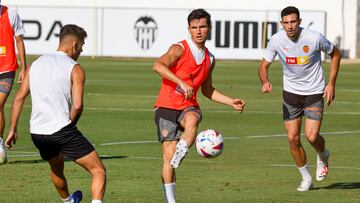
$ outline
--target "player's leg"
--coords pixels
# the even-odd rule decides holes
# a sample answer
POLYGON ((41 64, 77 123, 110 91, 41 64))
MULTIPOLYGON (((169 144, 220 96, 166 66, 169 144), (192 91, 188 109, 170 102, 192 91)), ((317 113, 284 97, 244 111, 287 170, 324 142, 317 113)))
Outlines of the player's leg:
POLYGON ((103 164, 93 146, 83 135, 77 128, 76 126, 70 123, 59 131, 55 133, 48 137, 52 142, 57 144, 63 154, 68 160, 72 160, 79 165, 86 169, 90 174, 92 178, 91 190, 93 201, 101 202, 103 200, 106 184, 106 173, 105 168, 103 164))
POLYGON ((3 135, 5 123, 4 108, 5 102, 8 96, 0 92, 0 164, 3 164, 7 162, 7 159, 6 152, 3 146, 4 142, 3 135))
POLYGON ((311 95, 306 98, 305 105, 306 105, 304 111, 306 117, 305 128, 305 133, 307 138, 309 142, 317 152, 317 161, 316 180, 321 181, 327 176, 328 172, 328 167, 329 151, 325 147, 325 139, 320 135, 320 131, 323 113, 324 104, 322 94, 316 95, 311 95))
POLYGON ((64 175, 64 159, 62 154, 60 154, 56 156, 47 161, 50 165, 51 170, 50 175, 51 180, 57 191, 62 199, 65 199, 69 197, 69 194, 68 187, 66 179, 64 175))
POLYGON ((91 195, 93 201, 102 202, 104 196, 106 184, 106 172, 105 167, 96 151, 94 147, 73 124, 69 124, 58 132, 56 134, 58 138, 58 143, 60 143, 61 151, 68 159, 73 161, 87 170, 90 174, 92 179, 91 182, 91 195))
POLYGON ((302 177, 302 180, 299 187, 296 189, 299 191, 306 191, 312 188, 312 180, 311 176, 307 167, 307 159, 305 151, 301 143, 300 137, 301 125, 301 118, 298 118, 293 120, 287 121, 284 122, 286 130, 287 130, 288 140, 290 147, 290 151, 293 158, 302 177))
POLYGON ((69 193, 66 177, 64 175, 64 159, 62 154, 60 154, 56 156, 47 161, 50 165, 51 170, 50 175, 51 180, 57 191, 64 203, 77 203, 81 201, 82 199, 82 195, 81 191, 76 191, 72 194, 69 193))
POLYGON ((166 202, 172 203, 175 202, 175 188, 176 176, 175 169, 171 166, 171 161, 176 149, 177 144, 181 134, 177 120, 181 112, 177 110, 170 109, 164 108, 157 108, 155 115, 155 121, 157 128, 157 133, 158 141, 162 143, 163 165, 161 171, 165 203, 166 202))
POLYGON ((188 152, 190 147, 192 146, 195 140, 197 132, 198 124, 200 123, 201 119, 202 118, 200 109, 196 107, 190 107, 184 110, 183 110, 178 119, 182 128, 184 128, 184 131, 180 138, 180 139, 176 146, 176 150, 173 157, 171 161, 173 168, 177 168, 180 164, 181 162, 188 152))
POLYGON ((87 154, 87 155, 75 160, 75 162, 84 168, 91 174, 92 178, 91 188, 92 198, 93 200, 97 200, 101 201, 103 200, 106 186, 106 171, 104 166, 100 158, 95 150, 94 149, 91 153, 87 154))
POLYGON ((306 136, 308 141, 317 152, 318 153, 320 153, 324 151, 325 149, 325 141, 323 137, 319 134, 321 123, 321 121, 310 119, 306 119, 305 124, 305 134, 306 136))
POLYGON ((202 118, 201 110, 197 107, 190 107, 183 110, 178 119, 180 123, 180 125, 184 128, 184 132, 181 136, 180 140, 184 140, 189 148, 192 146, 195 140, 198 126, 202 118))
POLYGON ((177 140, 172 140, 174 141, 164 141, 162 144, 163 160, 163 164, 161 176, 162 176, 163 187, 165 202, 171 203, 175 202, 175 191, 176 175, 175 170, 171 165, 171 160, 175 152, 176 148, 177 140))
POLYGON ((48 161, 51 169, 50 176, 52 182, 64 203, 70 203, 74 202, 73 195, 69 194, 68 187, 66 179, 64 175, 64 160, 63 155, 60 151, 59 147, 55 144, 54 146, 52 138, 55 136, 49 135, 31 134, 32 141, 39 151, 42 159, 48 161))
POLYGON ((284 124, 285 128, 287 132, 288 142, 290 147, 290 151, 292 156, 296 163, 297 167, 301 167, 305 165, 307 162, 306 158, 306 154, 302 145, 300 136, 301 126, 301 118, 297 118, 289 121, 285 121, 284 124))
POLYGON ((5 118, 4 111, 5 103, 12 88, 13 83, 14 79, 12 78, 4 78, 0 79, 0 164, 6 163, 7 162, 7 158, 5 149, 3 147, 3 141, 4 143, 3 136, 5 124, 5 118))
POLYGON ((309 190, 312 186, 312 179, 307 167, 307 159, 305 151, 302 145, 300 137, 301 129, 301 124, 302 120, 301 118, 303 114, 303 100, 304 100, 303 96, 298 95, 294 94, 284 91, 283 94, 284 101, 283 104, 283 113, 284 125, 287 132, 288 140, 290 147, 290 151, 293 158, 302 177, 301 185, 296 189, 299 191, 305 191, 309 190))

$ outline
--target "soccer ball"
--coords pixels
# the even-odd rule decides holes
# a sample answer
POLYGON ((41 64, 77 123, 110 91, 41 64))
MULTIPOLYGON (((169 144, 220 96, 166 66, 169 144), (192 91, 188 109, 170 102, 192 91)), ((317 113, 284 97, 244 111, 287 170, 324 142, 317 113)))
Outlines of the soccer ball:
POLYGON ((223 147, 223 138, 221 134, 217 131, 212 129, 208 129, 199 133, 196 138, 196 149, 199 155, 200 155, 205 158, 214 158, 218 156, 222 153, 223 147))

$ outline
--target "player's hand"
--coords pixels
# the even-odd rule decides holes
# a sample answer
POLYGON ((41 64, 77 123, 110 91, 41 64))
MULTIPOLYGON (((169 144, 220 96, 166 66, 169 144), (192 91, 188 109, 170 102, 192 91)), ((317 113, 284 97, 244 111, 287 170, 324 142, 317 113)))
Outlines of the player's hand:
POLYGON ((180 86, 183 91, 185 98, 185 99, 189 99, 194 96, 194 91, 193 87, 189 85, 184 82, 182 82, 181 81, 180 86))
POLYGON ((233 99, 232 104, 233 108, 238 111, 241 112, 243 111, 245 106, 245 102, 243 100, 239 99, 233 99))
POLYGON ((267 82, 263 84, 261 90, 263 93, 268 93, 272 92, 272 84, 269 82, 267 82))
POLYGON ((22 83, 24 78, 25 78, 25 75, 26 71, 22 69, 21 70, 18 77, 18 82, 17 80, 18 84, 21 84, 22 83))
POLYGON ((331 85, 327 85, 324 90, 323 98, 324 98, 327 105, 329 106, 331 104, 335 97, 335 87, 331 85))
POLYGON ((14 143, 15 145, 16 143, 16 142, 18 135, 16 131, 9 131, 9 133, 5 142, 5 147, 9 149, 12 149, 14 143))

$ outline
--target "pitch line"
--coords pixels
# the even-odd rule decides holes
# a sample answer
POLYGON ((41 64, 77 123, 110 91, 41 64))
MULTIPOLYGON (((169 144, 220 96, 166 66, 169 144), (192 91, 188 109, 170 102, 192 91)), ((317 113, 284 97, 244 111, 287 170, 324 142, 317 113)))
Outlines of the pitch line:
MULTIPOLYGON (((284 134, 276 134, 272 135, 264 135, 254 136, 250 136, 244 137, 248 139, 263 138, 280 137, 285 137, 288 135, 284 134)), ((324 132, 319 134, 324 135, 330 135, 347 134, 351 134, 360 133, 360 131, 341 131, 339 132, 324 132)), ((306 135, 302 133, 301 135, 306 135)))
MULTIPOLYGON (((152 143, 156 143, 159 141, 151 140, 153 141, 145 140, 143 141, 130 141, 118 142, 106 143, 102 143, 98 145, 104 146, 115 145, 132 144, 143 144, 152 143)), ((224 137, 224 139, 229 140, 241 139, 239 138, 241 137, 224 137)))
MULTIPOLYGON (((329 168, 334 169, 349 169, 356 170, 360 170, 360 167, 349 167, 337 166, 333 166, 333 165, 329 168)), ((276 167, 296 167, 296 165, 286 164, 271 164, 271 166, 276 167)), ((309 166, 308 164, 308 167, 313 168, 317 167, 315 166, 309 166)))
MULTIPOLYGON (((98 111, 96 110, 105 111, 121 111, 140 112, 153 112, 154 110, 155 109, 136 108, 127 108, 107 107, 85 107, 85 110, 93 110, 98 111)), ((201 110, 205 113, 207 112, 216 113, 223 113, 238 114, 240 113, 234 110, 223 110, 205 109, 201 110)), ((282 112, 280 111, 271 112, 269 111, 246 111, 246 110, 242 113, 247 114, 282 114, 282 112)), ((330 112, 326 113, 326 112, 323 114, 328 115, 360 115, 360 112, 330 112)))
MULTIPOLYGON (((130 108, 110 107, 84 107, 85 110, 104 111, 109 111, 136 112, 154 112, 155 110, 151 108, 152 109, 140 108, 130 108)), ((204 112, 217 113, 223 113, 238 114, 240 113, 234 110, 222 110, 206 109, 201 110, 204 112)), ((282 112, 280 111, 273 111, 275 112, 267 111, 248 111, 246 110, 242 113, 247 114, 282 114, 282 112)), ((360 112, 326 112, 323 114, 328 115, 360 115, 360 112)), ((31 108, 31 106, 29 105, 24 105, 25 108, 31 108)), ((7 107, 11 107, 11 104, 7 104, 9 105, 4 105, 7 107)))
MULTIPOLYGON (((206 160, 200 160, 186 159, 186 161, 196 162, 200 162, 215 163, 220 163, 220 161, 208 160, 204 159, 206 160)), ((143 159, 158 160, 162 160, 162 158, 156 157, 129 157, 127 158, 138 159, 143 159)))
MULTIPOLYGON (((99 145, 104 146, 117 145, 130 144, 142 144, 155 143, 159 141, 149 140, 144 140, 142 141, 128 141, 120 142, 102 143, 99 145)), ((268 135, 252 136, 248 136, 244 138, 251 139, 262 138, 281 137, 285 137, 288 135, 284 134, 276 134, 272 135, 268 135)), ((332 135, 345 134, 349 134, 360 133, 360 131, 341 131, 339 132, 325 132, 320 134, 325 135, 332 135)), ((231 140, 242 139, 239 137, 232 136, 234 137, 224 137, 225 140, 231 140)), ((302 135, 304 135, 303 133, 302 135)))
POLYGON ((142 144, 151 143, 155 143, 158 141, 125 141, 123 142, 119 142, 105 143, 99 144, 102 146, 116 145, 129 144, 142 144))
MULTIPOLYGON (((95 110, 110 111, 121 111, 140 112, 151 112, 155 111, 154 109, 136 108, 127 108, 107 107, 85 107, 86 110, 95 110)), ((239 112, 232 110, 222 110, 206 109, 201 110, 204 112, 219 113, 223 113, 238 114, 239 112)), ((282 114, 282 112, 280 111, 271 112, 269 111, 246 111, 246 110, 242 113, 248 114, 246 113, 253 114, 282 114)), ((326 113, 326 112, 323 114, 328 115, 360 115, 360 112, 330 112, 326 113)))
MULTIPOLYGON (((129 156, 125 158, 135 159, 150 160, 162 160, 162 158, 158 157, 135 157, 129 156)), ((23 155, 11 155, 7 156, 10 158, 23 157, 40 157, 40 155, 38 154, 27 154, 23 155)), ((210 160, 205 160, 207 159, 202 160, 186 159, 186 161, 195 162, 215 163, 221 163, 220 161, 210 160)), ((100 155, 100 158, 108 158, 113 156, 105 155, 100 155)))

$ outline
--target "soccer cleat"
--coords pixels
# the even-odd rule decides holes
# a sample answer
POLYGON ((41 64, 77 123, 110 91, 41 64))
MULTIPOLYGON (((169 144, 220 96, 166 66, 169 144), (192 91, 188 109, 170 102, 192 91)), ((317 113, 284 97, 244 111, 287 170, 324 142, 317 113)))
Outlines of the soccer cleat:
POLYGON ((1 151, 0 154, 0 165, 3 164, 7 163, 7 159, 6 152, 5 151, 1 151))
POLYGON ((317 157, 317 162, 316 179, 317 181, 321 181, 325 179, 328 174, 328 163, 329 155, 330 155, 329 151, 325 149, 325 151, 323 153, 323 158, 322 160, 318 154, 317 157))
POLYGON ((297 189, 298 191, 303 192, 307 191, 313 188, 313 185, 311 179, 310 181, 306 180, 302 180, 300 185, 297 189))
POLYGON ((83 197, 83 195, 81 191, 79 190, 75 191, 72 195, 73 199, 73 203, 77 203, 81 202, 81 201, 83 197))
POLYGON ((171 164, 173 168, 177 168, 180 164, 183 159, 188 152, 189 151, 186 143, 185 140, 181 140, 177 143, 176 148, 176 150, 171 161, 171 164))

